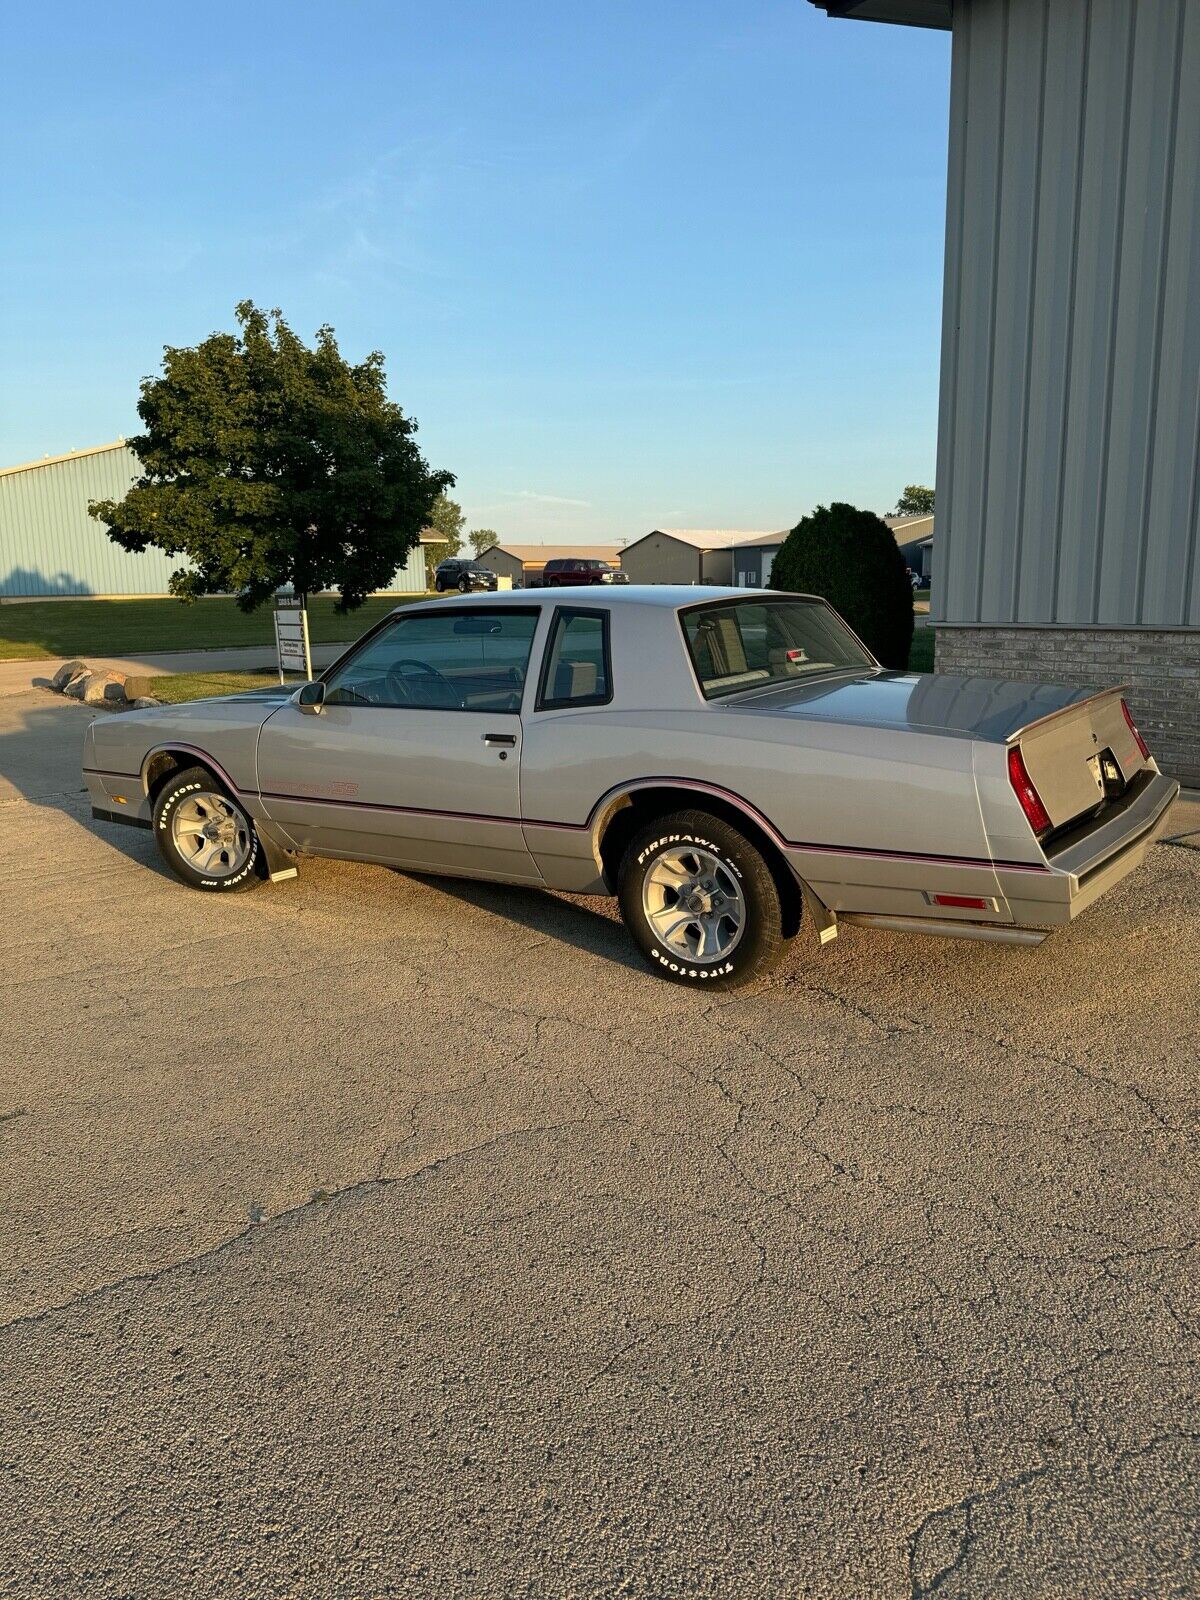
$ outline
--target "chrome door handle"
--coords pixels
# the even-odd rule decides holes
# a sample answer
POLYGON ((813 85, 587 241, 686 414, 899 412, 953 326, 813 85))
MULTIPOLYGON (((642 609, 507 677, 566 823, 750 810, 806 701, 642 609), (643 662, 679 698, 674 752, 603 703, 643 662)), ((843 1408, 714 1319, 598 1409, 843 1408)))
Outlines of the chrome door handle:
POLYGON ((488 747, 516 747, 516 736, 511 734, 486 733, 482 735, 483 741, 488 747))

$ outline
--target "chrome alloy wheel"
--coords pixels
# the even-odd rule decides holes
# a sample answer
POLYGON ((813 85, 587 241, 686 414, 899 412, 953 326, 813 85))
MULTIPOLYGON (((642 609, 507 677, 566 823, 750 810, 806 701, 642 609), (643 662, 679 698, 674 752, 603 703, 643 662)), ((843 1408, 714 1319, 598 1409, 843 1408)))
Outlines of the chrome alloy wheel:
POLYGON ((669 846, 653 861, 642 882, 642 908, 650 928, 667 949, 689 961, 716 962, 729 956, 743 937, 747 907, 735 874, 714 853, 691 844, 669 846))
POLYGON ((249 858, 252 846, 252 836, 249 821, 225 796, 214 792, 188 794, 179 804, 171 821, 172 841, 182 860, 198 872, 214 878, 228 878, 240 872, 249 858))

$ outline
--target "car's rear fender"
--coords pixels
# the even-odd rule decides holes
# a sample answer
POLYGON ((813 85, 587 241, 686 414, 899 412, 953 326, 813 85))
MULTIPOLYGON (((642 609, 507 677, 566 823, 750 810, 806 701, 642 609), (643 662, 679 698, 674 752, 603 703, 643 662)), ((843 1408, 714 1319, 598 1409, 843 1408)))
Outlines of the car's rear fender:
POLYGON ((610 893, 615 892, 620 864, 628 840, 636 830, 656 817, 687 809, 701 809, 727 820, 755 844, 773 873, 783 908, 785 937, 798 932, 802 914, 802 887, 787 861, 781 839, 769 821, 742 797, 715 785, 698 782, 667 782, 648 780, 626 785, 598 802, 590 822, 593 855, 601 869, 602 880, 610 893))

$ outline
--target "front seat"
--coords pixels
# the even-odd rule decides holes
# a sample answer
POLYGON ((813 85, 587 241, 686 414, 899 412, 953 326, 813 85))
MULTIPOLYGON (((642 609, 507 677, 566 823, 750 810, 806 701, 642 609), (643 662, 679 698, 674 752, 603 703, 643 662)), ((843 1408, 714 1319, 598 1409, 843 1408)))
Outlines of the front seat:
POLYGON ((560 661, 554 674, 553 698, 557 700, 581 699, 593 696, 597 693, 598 673, 596 662, 580 660, 576 661, 560 661))

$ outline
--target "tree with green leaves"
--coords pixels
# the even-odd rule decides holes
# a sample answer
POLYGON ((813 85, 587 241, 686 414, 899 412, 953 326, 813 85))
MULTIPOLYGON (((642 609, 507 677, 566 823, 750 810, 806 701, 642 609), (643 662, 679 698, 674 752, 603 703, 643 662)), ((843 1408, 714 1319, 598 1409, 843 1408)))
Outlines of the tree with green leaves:
POLYGON ((426 521, 424 532, 436 534, 436 541, 425 543, 424 548, 427 587, 432 589, 435 571, 440 562, 458 555, 462 547, 465 518, 460 505, 442 491, 433 503, 426 521))
POLYGON ((171 592, 188 602, 210 593, 233 593, 244 611, 254 610, 287 583, 303 594, 336 588, 341 612, 358 607, 372 591, 387 588, 419 538, 438 496, 455 482, 452 473, 431 470, 415 441, 416 423, 387 397, 383 356, 375 351, 357 365, 344 360, 330 327, 319 328, 311 348, 293 333, 278 310, 265 313, 248 300, 236 307, 238 333, 215 333, 193 348, 165 348, 162 375, 143 380, 138 408, 146 432, 128 441, 143 470, 122 501, 92 502, 88 509, 121 548, 135 553, 154 547, 187 560, 170 578, 171 592))
POLYGON ((484 528, 470 531, 467 536, 468 541, 477 557, 490 547, 499 543, 499 535, 495 530, 484 528))
POLYGON ((927 516, 934 514, 935 492, 933 488, 917 485, 910 485, 905 487, 897 502, 893 515, 898 516, 927 516))
POLYGON ((886 667, 906 670, 914 627, 912 593, 905 562, 891 531, 878 515, 837 501, 827 507, 819 506, 790 532, 774 558, 769 584, 774 589, 820 595, 826 598, 886 667))

